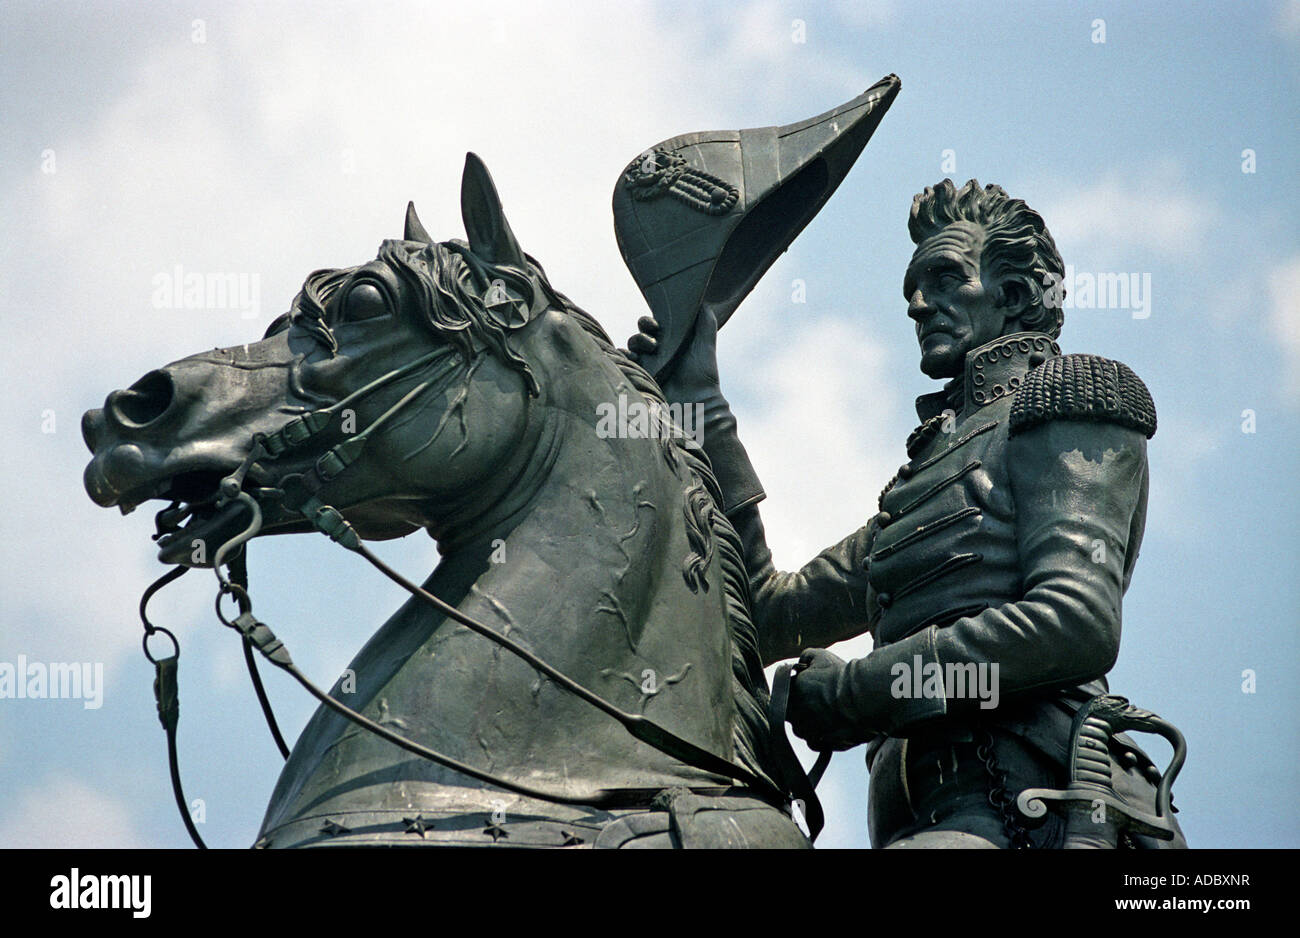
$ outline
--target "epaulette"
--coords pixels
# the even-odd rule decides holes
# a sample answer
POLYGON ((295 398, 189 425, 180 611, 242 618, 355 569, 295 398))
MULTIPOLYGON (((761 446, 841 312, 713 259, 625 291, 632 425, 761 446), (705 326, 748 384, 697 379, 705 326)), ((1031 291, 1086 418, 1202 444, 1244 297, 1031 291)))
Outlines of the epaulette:
POLYGON ((1151 439, 1157 427, 1154 403, 1146 386, 1129 367, 1119 362, 1088 354, 1072 354, 1049 359, 1029 372, 1014 396, 1009 419, 1009 432, 1013 435, 1049 421, 1058 419, 1115 423, 1138 431, 1151 439))

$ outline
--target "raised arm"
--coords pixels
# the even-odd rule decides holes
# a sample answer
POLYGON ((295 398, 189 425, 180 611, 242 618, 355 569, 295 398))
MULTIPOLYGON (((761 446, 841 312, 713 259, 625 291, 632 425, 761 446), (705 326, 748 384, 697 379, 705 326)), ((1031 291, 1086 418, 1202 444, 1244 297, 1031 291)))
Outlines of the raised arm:
MULTIPOLYGON (((796 573, 775 570, 757 505, 766 495, 738 435, 735 418, 720 388, 716 362, 716 322, 707 308, 698 318, 696 331, 675 368, 661 383, 669 402, 704 406, 702 443, 722 492, 725 512, 742 538, 763 665, 798 655, 805 646, 823 647, 864 632, 868 627, 868 582, 864 568, 869 532, 865 526, 811 560, 796 573)), ((628 341, 632 354, 653 352, 658 325, 651 317, 642 317, 639 332, 628 341)))

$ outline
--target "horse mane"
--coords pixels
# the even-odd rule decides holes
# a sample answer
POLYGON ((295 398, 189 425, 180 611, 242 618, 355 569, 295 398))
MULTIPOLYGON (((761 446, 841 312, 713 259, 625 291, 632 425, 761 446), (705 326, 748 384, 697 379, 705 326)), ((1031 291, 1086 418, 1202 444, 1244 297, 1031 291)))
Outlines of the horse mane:
MULTIPOLYGON (((423 243, 392 240, 382 243, 378 257, 390 265, 418 295, 430 329, 470 357, 477 339, 523 376, 530 393, 538 393, 537 382, 526 361, 508 346, 508 334, 527 325, 527 315, 518 323, 503 322, 486 309, 482 296, 490 283, 499 279, 521 296, 520 305, 529 310, 542 301, 572 318, 642 396, 666 416, 670 412, 661 388, 644 368, 615 346, 597 320, 551 286, 539 262, 524 253, 527 268, 484 262, 462 241, 423 243)), ((689 548, 681 573, 691 591, 708 590, 707 571, 716 559, 721 574, 731 652, 731 687, 737 715, 733 727, 734 755, 742 766, 770 781, 768 694, 759 652, 756 628, 751 615, 752 601, 740 537, 722 510, 723 497, 702 446, 690 435, 676 427, 659 435, 660 451, 671 471, 684 480, 683 511, 689 548)), ((332 352, 338 350, 326 309, 330 298, 355 268, 317 271, 309 276, 287 316, 307 330, 332 352)))
MULTIPOLYGON (((687 476, 683 505, 690 551, 683 565, 683 576, 691 589, 707 588, 706 575, 711 561, 716 558, 721 573, 731 651, 732 688, 737 718, 732 730, 736 758, 754 773, 767 778, 769 725, 767 717, 768 693, 759 654, 757 631, 750 613, 752 602, 739 534, 721 509, 723 497, 705 452, 692 436, 676 428, 659 436, 661 449, 668 464, 677 474, 687 476)), ((573 318, 649 402, 660 405, 667 414, 667 402, 660 387, 646 370, 614 345, 596 319, 570 301, 565 295, 556 293, 561 309, 573 318)))

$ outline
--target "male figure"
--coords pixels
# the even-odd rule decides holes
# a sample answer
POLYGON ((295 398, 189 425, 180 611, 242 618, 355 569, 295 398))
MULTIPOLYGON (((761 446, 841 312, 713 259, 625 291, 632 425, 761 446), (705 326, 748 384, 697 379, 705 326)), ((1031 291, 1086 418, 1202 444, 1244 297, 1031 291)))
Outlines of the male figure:
MULTIPOLYGON (((1072 717, 1083 701, 1106 691, 1105 677, 1119 653, 1121 606, 1142 538, 1148 487, 1146 442, 1157 426, 1150 393, 1126 365, 1095 356, 1060 354, 1062 260, 1040 215, 998 187, 943 182, 915 196, 908 225, 916 249, 903 281, 908 315, 915 323, 924 374, 948 383, 916 401, 921 424, 907 440, 907 459, 881 495, 879 512, 869 523, 792 574, 774 570, 756 504, 764 497, 717 381, 713 323, 706 309, 676 370, 660 379, 670 400, 706 405, 704 444, 723 488, 726 510, 744 539, 764 664, 803 653, 791 693, 789 718, 796 732, 817 749, 845 749, 868 742, 871 835, 874 846, 1060 847, 1065 830, 1055 817, 1031 830, 1013 806, 1016 793, 1030 787, 1064 788, 1072 717), (846 663, 823 647, 869 629, 876 643, 871 655, 846 663)), ((1124 736, 1115 737, 1113 787, 1131 805, 1150 814, 1158 771, 1124 736)), ((633 353, 652 353, 658 325, 649 318, 628 344, 633 353)))

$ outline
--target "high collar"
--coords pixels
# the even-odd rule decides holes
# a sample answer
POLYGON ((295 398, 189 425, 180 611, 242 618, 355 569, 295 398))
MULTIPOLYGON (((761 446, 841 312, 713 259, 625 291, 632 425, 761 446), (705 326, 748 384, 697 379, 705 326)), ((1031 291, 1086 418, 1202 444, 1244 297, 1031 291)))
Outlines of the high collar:
POLYGON ((1060 348, 1049 335, 1039 332, 1019 332, 1000 337, 967 353, 962 376, 950 380, 942 390, 923 395, 916 399, 917 414, 923 423, 948 409, 960 415, 965 411, 978 409, 1014 392, 1020 385, 1024 375, 1042 362, 1061 354, 1060 348))

